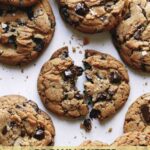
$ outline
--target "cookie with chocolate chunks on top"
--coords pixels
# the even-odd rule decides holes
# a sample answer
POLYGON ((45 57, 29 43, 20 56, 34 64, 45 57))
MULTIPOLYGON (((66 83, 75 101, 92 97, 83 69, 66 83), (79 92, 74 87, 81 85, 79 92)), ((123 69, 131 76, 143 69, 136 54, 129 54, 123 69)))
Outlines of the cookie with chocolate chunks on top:
POLYGON ((125 133, 129 132, 138 131, 142 132, 146 132, 150 133, 150 93, 146 93, 148 94, 145 94, 138 98, 137 99, 130 107, 128 110, 127 114, 126 114, 124 126, 124 131, 125 133))
POLYGON ((128 0, 58 0, 58 3, 61 15, 65 21, 76 29, 82 32, 89 33, 95 33, 103 31, 107 31, 110 30, 116 26, 122 19, 124 11, 125 11, 128 4, 128 0))
POLYGON ((108 54, 103 53, 93 50, 86 50, 85 53, 85 58, 83 61, 85 68, 85 73, 87 80, 84 84, 85 91, 84 91, 86 99, 86 100, 92 108, 89 115, 91 119, 96 119, 103 120, 111 116, 116 113, 118 109, 119 109, 124 105, 128 98, 130 91, 129 80, 128 73, 124 65, 113 57, 108 54))
POLYGON ((42 101, 46 108, 50 111, 60 116, 71 118, 75 118, 84 117, 88 114, 88 107, 86 103, 84 102, 84 98, 82 94, 79 91, 76 86, 76 82, 79 76, 81 76, 83 72, 83 68, 74 65, 73 60, 69 56, 68 47, 63 47, 55 52, 52 56, 50 60, 47 61, 43 66, 40 73, 38 80, 38 91, 42 101))
POLYGON ((11 65, 26 64, 32 61, 38 57, 46 48, 52 39, 55 27, 55 19, 50 5, 48 1, 49 0, 40 0, 35 6, 27 8, 18 8, 11 6, 4 5, 0 4, 0 62, 3 63, 11 65))
POLYGON ((6 96, 0 97, 0 123, 1 121, 0 128, 0 142, 1 146, 52 146, 54 143, 55 129, 52 121, 50 117, 46 113, 39 109, 39 108, 36 103, 30 100, 28 100, 24 97, 17 95, 10 95, 6 96))

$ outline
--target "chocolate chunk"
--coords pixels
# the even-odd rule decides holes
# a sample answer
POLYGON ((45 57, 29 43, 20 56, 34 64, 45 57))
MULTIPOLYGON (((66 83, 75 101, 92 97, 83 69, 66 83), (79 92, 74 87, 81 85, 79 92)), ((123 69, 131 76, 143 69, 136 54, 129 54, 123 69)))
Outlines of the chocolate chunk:
POLYGON ((9 25, 5 23, 3 27, 2 28, 5 33, 7 33, 9 30, 9 25))
POLYGON ((86 62, 84 62, 84 65, 86 69, 91 69, 91 66, 86 62))
POLYGON ((60 7, 60 12, 63 16, 64 19, 68 22, 69 13, 68 12, 68 8, 65 4, 65 6, 60 7))
POLYGON ((11 35, 8 39, 8 44, 11 44, 16 46, 16 36, 15 35, 11 35))
POLYGON ((44 49, 44 44, 45 46, 43 39, 39 38, 33 38, 33 40, 36 44, 35 49, 35 51, 39 52, 44 49))
POLYGON ((121 77, 118 72, 111 72, 110 75, 109 79, 110 77, 110 82, 113 83, 120 83, 121 81, 121 77))
POLYGON ((141 112, 144 120, 148 125, 150 122, 150 107, 146 104, 141 106, 141 112))
POLYGON ((98 118, 99 114, 100 116, 100 111, 95 109, 92 109, 90 113, 90 118, 93 119, 94 117, 94 119, 98 118))
POLYGON ((7 126, 4 126, 2 130, 2 134, 5 135, 6 135, 6 134, 8 130, 7 131, 7 126))
POLYGON ((82 124, 81 127, 85 129, 86 132, 87 130, 87 132, 91 131, 92 128, 91 121, 90 119, 85 119, 82 124))
POLYGON ((97 97, 97 101, 110 100, 111 100, 111 95, 107 92, 103 92, 99 93, 97 97))
POLYGON ((24 137, 26 133, 25 130, 21 130, 21 135, 20 133, 21 137, 24 137))
POLYGON ((38 129, 37 129, 33 137, 39 140, 40 140, 44 139, 45 135, 44 129, 40 128, 38 129))
POLYGON ((0 10, 0 16, 4 15, 3 14, 3 10, 1 8, 0 10))
POLYGON ((16 126, 16 122, 15 121, 11 121, 9 125, 11 127, 12 127, 16 126))
POLYGON ((27 15, 30 20, 33 20, 34 16, 34 12, 33 12, 32 8, 28 8, 24 11, 26 11, 27 15))
POLYGON ((83 72, 83 68, 78 66, 74 66, 72 69, 73 74, 79 76, 81 76, 83 72))
POLYGON ((68 52, 66 51, 64 51, 62 55, 60 55, 61 60, 62 59, 66 59, 65 58, 69 57, 68 52))
POLYGON ((76 6, 75 11, 78 15, 83 16, 84 16, 89 12, 89 8, 84 4, 86 3, 78 3, 76 6))

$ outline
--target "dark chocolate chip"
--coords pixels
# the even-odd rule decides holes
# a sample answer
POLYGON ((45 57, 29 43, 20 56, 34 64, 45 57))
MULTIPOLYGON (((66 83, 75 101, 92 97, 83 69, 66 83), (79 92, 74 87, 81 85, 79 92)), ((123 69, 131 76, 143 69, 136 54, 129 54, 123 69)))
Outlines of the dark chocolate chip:
POLYGON ((24 137, 26 133, 25 130, 21 130, 21 135, 20 133, 21 137, 24 137))
POLYGON ((45 135, 44 129, 40 128, 38 129, 37 129, 33 137, 39 140, 40 140, 44 139, 45 135))
POLYGON ((12 127, 16 126, 16 122, 15 121, 11 121, 9 125, 11 127, 12 127))
POLYGON ((110 82, 113 83, 120 83, 121 81, 121 77, 118 72, 111 72, 110 75, 109 79, 110 77, 110 82))
POLYGON ((64 5, 66 6, 61 6, 60 8, 60 12, 64 19, 68 22, 69 13, 68 12, 68 6, 64 5))
POLYGON ((71 71, 72 70, 66 70, 64 73, 64 79, 65 81, 70 79, 74 76, 71 71))
POLYGON ((11 44, 16 46, 16 36, 15 35, 11 35, 8 39, 8 44, 11 44))
POLYGON ((65 58, 69 57, 69 55, 67 51, 64 51, 63 54, 60 55, 61 60, 62 59, 66 59, 65 58))
POLYGON ((85 119, 83 122, 83 127, 87 132, 91 131, 92 128, 91 121, 90 119, 85 119))
POLYGON ((89 82, 93 83, 92 77, 90 75, 86 74, 86 78, 89 82))
POLYGON ((32 8, 29 8, 25 9, 25 10, 29 19, 32 20, 33 20, 34 16, 34 12, 33 12, 32 8))
POLYGON ((0 10, 0 16, 4 15, 3 14, 3 10, 1 8, 0 10))
POLYGON ((141 112, 145 122, 149 124, 150 122, 150 107, 146 104, 144 105, 142 105, 141 108, 141 112))
POLYGON ((73 68, 72 66, 72 71, 74 75, 81 76, 83 72, 83 68, 78 66, 74 66, 73 68))
POLYGON ((4 126, 2 130, 2 134, 5 135, 6 135, 6 134, 8 130, 7 131, 7 126, 4 126))
POLYGON ((35 50, 35 51, 40 52, 43 50, 45 45, 43 39, 39 38, 33 38, 34 43, 36 43, 35 50))
POLYGON ((98 118, 99 114, 100 116, 100 111, 95 109, 92 109, 90 113, 90 118, 93 119, 94 117, 94 119, 98 118))
POLYGON ((91 69, 91 66, 86 62, 84 62, 84 65, 86 69, 91 69))
POLYGON ((83 16, 84 16, 89 12, 89 8, 87 7, 85 3, 78 3, 76 6, 75 11, 78 15, 83 16))

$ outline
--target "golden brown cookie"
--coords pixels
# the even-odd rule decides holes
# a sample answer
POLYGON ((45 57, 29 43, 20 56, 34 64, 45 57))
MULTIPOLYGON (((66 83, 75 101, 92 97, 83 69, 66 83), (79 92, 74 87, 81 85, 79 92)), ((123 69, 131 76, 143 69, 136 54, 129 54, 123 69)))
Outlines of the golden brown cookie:
POLYGON ((10 96, 6 96, 0 97, 0 123, 1 121, 0 128, 0 145, 3 146, 48 146, 53 145, 54 142, 55 130, 51 119, 46 113, 39 109, 37 105, 33 101, 29 100, 28 100, 24 97, 16 95, 8 95, 10 96))
POLYGON ((126 115, 124 126, 124 131, 125 133, 129 132, 138 131, 142 132, 146 132, 150 133, 150 93, 147 93, 140 97, 132 104, 128 110, 127 114, 126 115))
POLYGON ((87 80, 84 84, 86 101, 87 100, 89 104, 90 106, 91 104, 92 109, 90 113, 90 117, 91 119, 96 118, 100 120, 103 120, 111 116, 116 113, 118 109, 119 109, 124 105, 128 98, 130 91, 129 80, 128 73, 124 65, 113 57, 108 54, 103 53, 93 50, 86 50, 85 53, 85 58, 83 62, 85 67, 85 73, 87 80))
POLYGON ((131 132, 127 133, 120 137, 116 139, 116 141, 111 145, 114 146, 150 146, 150 135, 142 132, 131 132))
POLYGON ((146 72, 150 72, 150 24, 149 19, 150 21, 150 1, 146 0, 130 0, 130 3, 123 20, 122 21, 118 26, 113 33, 112 37, 117 48, 123 60, 130 66, 137 70, 146 71, 146 72))
POLYGON ((65 21, 76 29, 82 32, 89 33, 95 33, 109 30, 115 27, 122 18, 124 10, 126 9, 126 7, 128 0, 58 0, 59 7, 60 9, 60 13, 63 18, 65 21))
POLYGON ((55 26, 55 19, 50 5, 48 1, 49 0, 40 0, 34 7, 24 8, 18 8, 10 6, 0 5, 0 62, 3 63, 11 65, 25 64, 30 62, 32 61, 40 55, 46 48, 50 42, 52 38, 54 32, 55 26))
POLYGON ((83 95, 81 94, 80 93, 76 86, 76 83, 78 76, 81 76, 83 72, 83 68, 74 65, 73 61, 69 56, 67 47, 65 47, 58 50, 52 55, 51 59, 44 64, 41 70, 38 80, 38 91, 42 101, 46 108, 52 112, 60 116, 75 118, 86 116, 88 112, 88 108, 86 103, 84 101, 83 95))
POLYGON ((28 7, 33 5, 37 3, 39 0, 0 0, 0 4, 1 3, 8 5, 11 5, 19 7, 28 7))

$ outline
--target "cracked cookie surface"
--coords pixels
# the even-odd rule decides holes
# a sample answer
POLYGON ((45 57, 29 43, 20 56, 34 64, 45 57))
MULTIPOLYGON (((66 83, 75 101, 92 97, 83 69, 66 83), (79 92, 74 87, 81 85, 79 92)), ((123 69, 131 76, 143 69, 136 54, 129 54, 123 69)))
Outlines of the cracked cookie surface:
POLYGON ((114 146, 150 146, 150 135, 142 132, 131 132, 127 133, 120 137, 116 139, 116 141, 111 145, 114 146))
POLYGON ((127 132, 137 131, 144 132, 149 132, 150 134, 150 93, 146 94, 140 97, 132 104, 128 110, 128 111, 126 115, 124 126, 124 130, 125 134, 127 132))
POLYGON ((19 7, 28 7, 33 5, 37 3, 39 0, 0 0, 0 3, 7 4, 7 5, 11 5, 19 7))
POLYGON ((0 128, 0 144, 4 146, 48 146, 53 145, 54 142, 55 130, 51 119, 46 113, 39 109, 37 105, 32 101, 25 98, 21 96, 15 95, 10 95, 8 96, 0 97, 0 123, 1 121, 0 128))
POLYGON ((60 116, 63 116, 71 118, 76 118, 84 116, 86 116, 88 112, 88 108, 86 103, 84 101, 83 95, 78 91, 75 84, 78 77, 78 76, 82 75, 83 69, 80 67, 74 65, 72 60, 69 56, 67 46, 56 51, 48 62, 45 63, 42 68, 38 79, 38 91, 40 96, 43 103, 46 107, 47 109, 60 116))
POLYGON ((38 57, 46 48, 50 42, 52 38, 54 32, 55 24, 55 19, 50 5, 49 4, 48 0, 40 0, 35 6, 27 8, 17 8, 12 6, 0 5, 0 62, 3 63, 11 65, 25 64, 28 63, 38 57))
POLYGON ((99 141, 94 141, 88 140, 86 141, 85 141, 78 146, 81 147, 96 147, 103 146, 107 146, 109 145, 99 141))
POLYGON ((94 119, 98 118, 99 120, 103 120, 111 116, 117 112, 117 110, 121 108, 127 100, 130 92, 129 80, 128 73, 124 65, 120 62, 111 56, 110 55, 99 52, 92 50, 86 50, 85 53, 85 57, 86 57, 83 62, 85 66, 85 73, 87 80, 84 84, 85 91, 85 98, 88 102, 90 106, 91 105, 92 109, 90 113, 90 117, 91 119, 96 118, 94 119))
POLYGON ((127 3, 127 0, 58 0, 59 7, 60 9, 60 13, 65 21, 75 28, 76 29, 82 32, 89 33, 95 33, 109 30, 115 27, 122 18, 122 16, 123 12, 126 7, 127 3))
POLYGON ((129 6, 127 10, 126 14, 122 22, 121 22, 113 33, 112 37, 117 48, 123 60, 129 65, 135 69, 144 71, 149 72, 150 72, 150 22, 149 24, 150 16, 150 1, 146 0, 130 0, 129 6))

